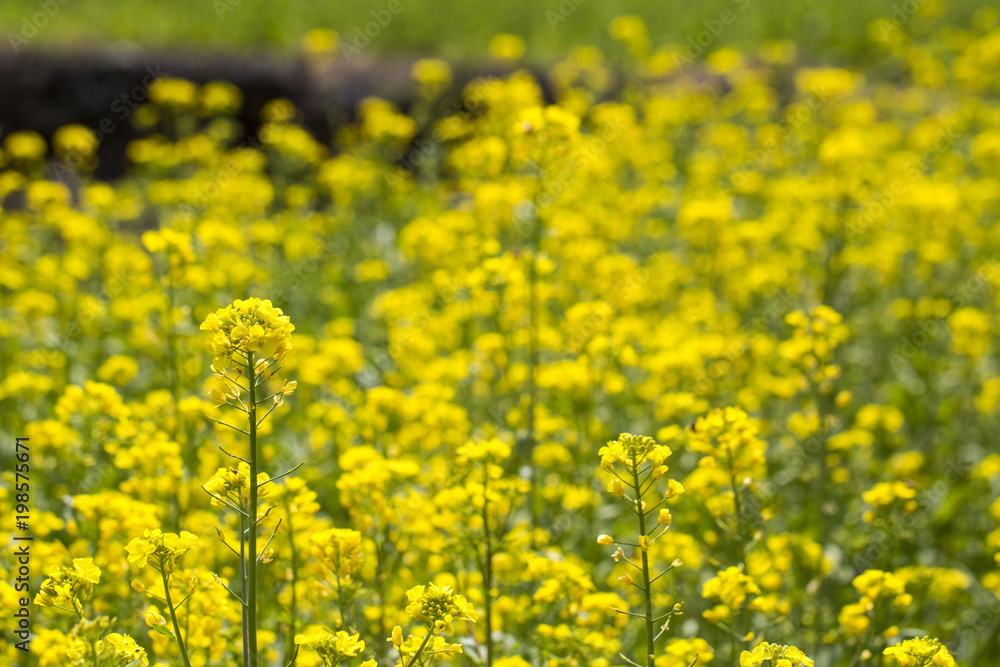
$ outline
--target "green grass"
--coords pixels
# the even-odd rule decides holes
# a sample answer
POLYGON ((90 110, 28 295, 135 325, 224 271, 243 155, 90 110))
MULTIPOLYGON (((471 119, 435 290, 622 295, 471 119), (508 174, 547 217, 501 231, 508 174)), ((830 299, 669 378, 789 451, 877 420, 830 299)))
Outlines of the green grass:
MULTIPOLYGON (((794 39, 807 55, 833 62, 850 62, 862 52, 867 23, 902 6, 905 0, 704 0, 695 3, 676 0, 634 0, 629 3, 599 0, 564 0, 561 6, 575 9, 553 27, 546 12, 559 13, 560 0, 392 0, 402 7, 365 49, 364 54, 398 53, 436 55, 459 61, 485 59, 490 37, 499 32, 512 32, 527 39, 529 60, 548 61, 561 57, 571 47, 588 43, 610 48, 607 26, 613 16, 635 12, 647 21, 654 44, 674 42, 683 44, 706 29, 702 22, 715 20, 728 7, 737 19, 712 40, 709 49, 724 45, 755 46, 768 39, 794 39)), ((391 0, 337 0, 333 1, 287 0, 135 0, 116 2, 109 0, 68 0, 64 6, 57 0, 4 0, 0 5, 1 52, 10 52, 8 33, 19 33, 25 20, 40 11, 39 2, 50 2, 59 9, 27 44, 33 48, 95 46, 126 43, 147 48, 178 48, 253 52, 294 50, 306 29, 332 27, 349 39, 372 18, 371 10, 384 10, 391 0), (229 10, 220 16, 219 7, 229 10)), ((938 20, 963 23, 981 3, 970 0, 948 0, 946 13, 938 20)), ((942 0, 907 0, 923 7, 942 0)), ((908 23, 918 30, 925 20, 917 18, 908 23)))

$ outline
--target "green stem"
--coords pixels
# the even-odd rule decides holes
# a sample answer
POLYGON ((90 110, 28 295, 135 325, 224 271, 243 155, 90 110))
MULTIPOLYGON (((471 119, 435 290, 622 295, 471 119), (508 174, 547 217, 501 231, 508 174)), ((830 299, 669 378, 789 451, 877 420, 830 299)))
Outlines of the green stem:
MULTIPOLYGON (((182 426, 180 405, 180 372, 178 366, 178 354, 176 334, 174 329, 173 312, 175 296, 172 272, 168 259, 167 278, 167 301, 163 315, 165 330, 168 344, 168 348, 173 416, 171 438, 180 445, 179 436, 182 426)), ((180 523, 180 518, 183 512, 181 505, 179 491, 181 485, 175 485, 172 499, 173 509, 172 518, 174 530, 178 530, 180 523)), ((187 463, 182 455, 182 462, 187 468, 187 463)), ((187 451, 184 447, 180 447, 182 452, 187 451)))
POLYGON ((182 637, 179 629, 179 625, 176 616, 175 609, 172 603, 169 587, 169 579, 166 573, 161 570, 161 575, 165 591, 165 597, 170 614, 174 630, 175 636, 177 640, 182 658, 186 667, 191 667, 191 663, 182 637))
POLYGON ((529 502, 532 532, 532 543, 535 543, 534 531, 538 526, 536 503, 537 487, 538 483, 536 469, 533 463, 533 452, 535 445, 535 407, 537 399, 536 370, 539 361, 538 346, 538 330, 537 261, 536 257, 540 243, 539 233, 540 223, 535 209, 532 231, 532 242, 528 260, 529 299, 528 386, 529 403, 526 417, 527 437, 527 464, 530 470, 530 481, 529 502))
POLYGON ((425 648, 431 637, 433 633, 429 628, 427 634, 424 639, 417 651, 406 665, 406 667, 411 667, 415 665, 420 655, 425 648))
MULTIPOLYGON (((735 466, 731 448, 727 448, 727 458, 729 467, 731 487, 734 495, 735 531, 737 554, 743 572, 746 573, 746 553, 743 514, 743 507, 739 488, 737 484, 735 466)), ((738 649, 736 624, 741 610, 734 609, 733 617, 730 622, 731 660, 733 665, 737 664, 736 657, 738 649)))
MULTIPOLYGON (((654 667, 655 658, 652 601, 648 557, 647 551, 640 548, 643 581, 644 599, 644 613, 645 619, 647 652, 646 661, 647 667, 654 667)), ((640 495, 635 500, 639 522, 640 544, 647 535, 645 524, 645 514, 642 508, 642 499, 640 495)), ((633 462, 632 470, 636 491, 640 488, 638 465, 633 462)))
POLYGON ((294 540, 295 533, 292 521, 292 511, 286 499, 286 511, 289 529, 289 540, 291 548, 291 592, 290 615, 290 628, 288 640, 288 653, 292 654, 295 648, 294 639, 296 633, 297 617, 297 598, 296 585, 298 577, 298 563, 294 540))
POLYGON ((240 579, 241 601, 243 640, 243 661, 244 667, 249 667, 249 623, 248 610, 245 602, 247 598, 247 588, 246 533, 247 525, 246 520, 241 514, 240 519, 240 579))
POLYGON ((489 465, 487 461, 484 465, 484 487, 482 515, 485 547, 484 574, 485 634, 487 657, 486 663, 487 667, 492 667, 493 662, 492 623, 492 568, 493 548, 488 520, 488 495, 489 465))
MULTIPOLYGON (((386 631, 385 622, 386 618, 385 599, 385 581, 386 555, 384 546, 388 539, 388 530, 382 531, 376 531, 376 569, 375 582, 376 592, 379 601, 378 614, 378 637, 384 637, 386 631)), ((384 643, 377 643, 377 656, 380 661, 385 656, 386 652, 384 643)))
POLYGON ((258 466, 256 407, 256 382, 253 353, 247 351, 247 373, 249 394, 248 415, 250 463, 249 489, 250 493, 248 542, 249 550, 247 559, 248 577, 247 605, 248 609, 248 628, 249 667, 257 667, 258 663, 257 650, 257 546, 256 541, 257 533, 258 491, 257 486, 258 466))
POLYGON ((346 613, 346 608, 344 596, 342 580, 338 573, 335 573, 335 580, 337 589, 338 607, 341 618, 341 626, 344 631, 349 631, 349 625, 346 613))

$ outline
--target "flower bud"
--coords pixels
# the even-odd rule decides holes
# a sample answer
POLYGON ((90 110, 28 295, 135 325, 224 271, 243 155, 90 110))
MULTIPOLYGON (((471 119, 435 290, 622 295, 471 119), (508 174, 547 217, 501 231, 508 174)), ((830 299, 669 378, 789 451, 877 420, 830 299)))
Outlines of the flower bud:
POLYGON ((158 625, 163 626, 167 625, 164 617, 151 608, 145 615, 145 621, 148 626, 151 627, 158 625))

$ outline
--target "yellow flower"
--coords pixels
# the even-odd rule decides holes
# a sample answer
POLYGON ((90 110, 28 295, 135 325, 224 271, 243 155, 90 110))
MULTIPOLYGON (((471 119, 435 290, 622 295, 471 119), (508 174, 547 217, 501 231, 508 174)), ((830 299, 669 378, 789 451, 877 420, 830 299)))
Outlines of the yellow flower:
POLYGON ((307 634, 297 635, 294 642, 306 649, 317 652, 326 665, 335 666, 341 662, 361 655, 365 648, 365 642, 359 639, 359 634, 351 635, 344 631, 339 631, 334 634, 328 632, 318 631, 307 634))
POLYGON ((93 562, 92 558, 75 558, 73 562, 73 568, 61 567, 51 573, 48 578, 44 580, 34 600, 35 604, 56 609, 64 612, 79 613, 82 608, 82 603, 91 598, 94 585, 100 582, 101 571, 93 562))
POLYGON ((751 578, 741 572, 739 568, 734 566, 718 572, 717 576, 705 582, 703 589, 703 597, 708 599, 717 598, 733 610, 739 610, 748 596, 759 595, 761 591, 751 578))
POLYGON ((415 62, 412 68, 412 75, 419 87, 420 95, 425 98, 434 98, 449 86, 452 80, 451 70, 447 62, 439 59, 423 59, 415 62))
POLYGON ((75 558, 73 561, 74 569, 81 580, 94 584, 99 583, 101 575, 101 570, 93 563, 93 559, 89 558, 75 558))
POLYGON ((895 646, 884 649, 883 654, 895 660, 900 667, 956 667, 956 662, 945 647, 938 640, 926 637, 907 640, 895 646))
POLYGON ((361 533, 355 530, 335 528, 315 533, 310 536, 312 555, 320 561, 339 577, 349 577, 357 571, 362 556, 361 543, 361 533))
POLYGON ((173 111, 178 111, 189 108, 193 105, 197 91, 196 85, 189 81, 173 78, 159 78, 150 84, 148 93, 150 101, 161 108, 173 111))
POLYGON ((207 347, 214 357, 213 366, 219 370, 230 367, 233 363, 242 368, 246 366, 249 359, 274 359, 279 362, 292 347, 291 336, 294 327, 280 309, 273 307, 269 300, 252 298, 238 301, 209 315, 199 328, 213 333, 207 347))
POLYGON ((490 40, 489 49, 491 55, 499 59, 504 60, 516 61, 522 57, 525 51, 525 42, 521 37, 511 34, 497 34, 490 40))
MULTIPOLYGON (((205 490, 213 497, 213 504, 222 505, 227 500, 241 507, 246 507, 250 501, 250 466, 245 462, 240 462, 236 468, 219 468, 204 486, 205 490)), ((269 474, 262 472, 257 475, 258 497, 265 497, 271 494, 273 486, 265 484, 269 479, 269 474)))
POLYGON ((138 661, 143 665, 149 665, 148 658, 144 649, 138 646, 134 639, 130 636, 112 632, 94 644, 95 650, 98 655, 107 656, 104 663, 112 667, 125 667, 138 661))
POLYGON ((173 636, 173 632, 168 628, 166 620, 158 611, 155 607, 149 609, 144 618, 146 625, 158 632, 169 636, 173 636))
POLYGON ((97 149, 98 139, 94 132, 85 126, 73 124, 59 128, 53 136, 52 144, 55 151, 60 155, 70 157, 71 161, 78 160, 85 160, 93 156, 97 149))
POLYGON ((670 500, 683 493, 684 492, 684 488, 682 484, 676 480, 672 479, 668 481, 668 488, 665 494, 665 499, 670 500))
POLYGON ((755 647, 752 652, 743 650, 740 657, 740 667, 814 667, 814 661, 806 656, 802 651, 793 646, 785 646, 764 642, 755 647))
POLYGON ((163 533, 158 529, 146 529, 142 537, 133 538, 126 547, 127 560, 140 568, 148 563, 156 570, 169 575, 177 568, 177 560, 191 549, 197 541, 198 537, 184 530, 179 534, 163 533))
POLYGON ((335 53, 340 43, 340 39, 339 35, 335 30, 317 28, 308 31, 304 34, 301 43, 302 48, 306 54, 314 56, 329 55, 335 53))
POLYGON ((636 468, 648 462, 654 468, 660 467, 671 454, 670 448, 659 444, 649 436, 637 436, 623 432, 617 440, 610 442, 599 451, 602 468, 608 471, 612 471, 615 465, 622 465, 630 472, 634 465, 636 468))
POLYGON ((478 616, 474 609, 463 596, 454 593, 449 586, 439 587, 433 583, 428 586, 419 585, 407 591, 407 597, 410 602, 406 609, 407 613, 414 619, 422 623, 430 630, 435 633, 453 634, 453 620, 478 621, 478 616))

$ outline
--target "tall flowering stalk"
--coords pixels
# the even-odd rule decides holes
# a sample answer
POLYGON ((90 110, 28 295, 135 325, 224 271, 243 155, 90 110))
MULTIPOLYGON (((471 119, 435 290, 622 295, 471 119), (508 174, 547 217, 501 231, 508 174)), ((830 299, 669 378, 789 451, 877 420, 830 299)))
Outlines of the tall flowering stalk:
POLYGON ((138 581, 131 582, 134 588, 159 601, 169 613, 173 628, 173 632, 166 628, 165 620, 161 617, 156 609, 151 609, 146 616, 146 623, 155 631, 172 637, 176 640, 185 667, 191 667, 191 662, 186 641, 181 632, 176 612, 190 597, 190 593, 175 605, 171 593, 171 577, 178 570, 177 562, 185 554, 190 551, 197 541, 197 536, 183 530, 180 534, 164 533, 157 529, 146 530, 142 537, 133 538, 126 547, 128 562, 141 568, 148 564, 160 574, 164 590, 164 598, 159 598, 149 591, 138 581))
MULTIPOLYGON (((656 443, 652 438, 624 433, 617 440, 610 442, 600 450, 602 468, 615 476, 607 490, 623 500, 628 508, 636 515, 638 524, 638 542, 621 542, 608 535, 600 535, 597 542, 603 545, 616 545, 615 560, 623 559, 641 573, 641 583, 635 583, 631 576, 626 574, 620 579, 628 585, 634 585, 644 593, 644 611, 640 614, 616 608, 616 612, 644 619, 646 631, 646 657, 644 662, 647 667, 655 667, 655 641, 668 627, 670 618, 681 613, 679 603, 666 613, 654 616, 651 585, 681 562, 675 561, 661 573, 651 577, 648 552, 655 540, 667 531, 672 520, 669 510, 659 506, 683 492, 681 483, 669 479, 666 492, 656 504, 650 507, 643 499, 653 490, 656 481, 662 478, 669 468, 664 463, 671 454, 670 448, 656 443), (641 565, 628 558, 622 549, 622 544, 639 550, 641 565), (654 634, 656 624, 661 622, 659 632, 654 634)), ((642 666, 626 658, 633 665, 642 666)))
POLYGON ((273 393, 262 397, 265 382, 277 376, 281 361, 292 347, 291 336, 294 327, 286 316, 268 300, 253 298, 238 301, 209 315, 200 328, 213 333, 207 347, 213 355, 212 370, 227 390, 214 388, 208 393, 219 406, 228 405, 244 413, 247 420, 246 430, 220 420, 214 420, 246 436, 249 441, 248 459, 221 450, 242 463, 238 468, 220 469, 203 488, 218 502, 237 512, 241 520, 240 548, 237 552, 220 533, 220 539, 241 561, 241 596, 231 591, 243 604, 243 650, 245 667, 257 667, 258 567, 280 525, 280 519, 262 551, 257 548, 258 527, 273 507, 261 514, 257 508, 266 485, 296 470, 299 466, 273 478, 259 470, 258 428, 274 408, 281 404, 283 397, 294 392, 296 383, 288 380, 273 393), (257 407, 271 403, 262 417, 258 418, 257 407))

